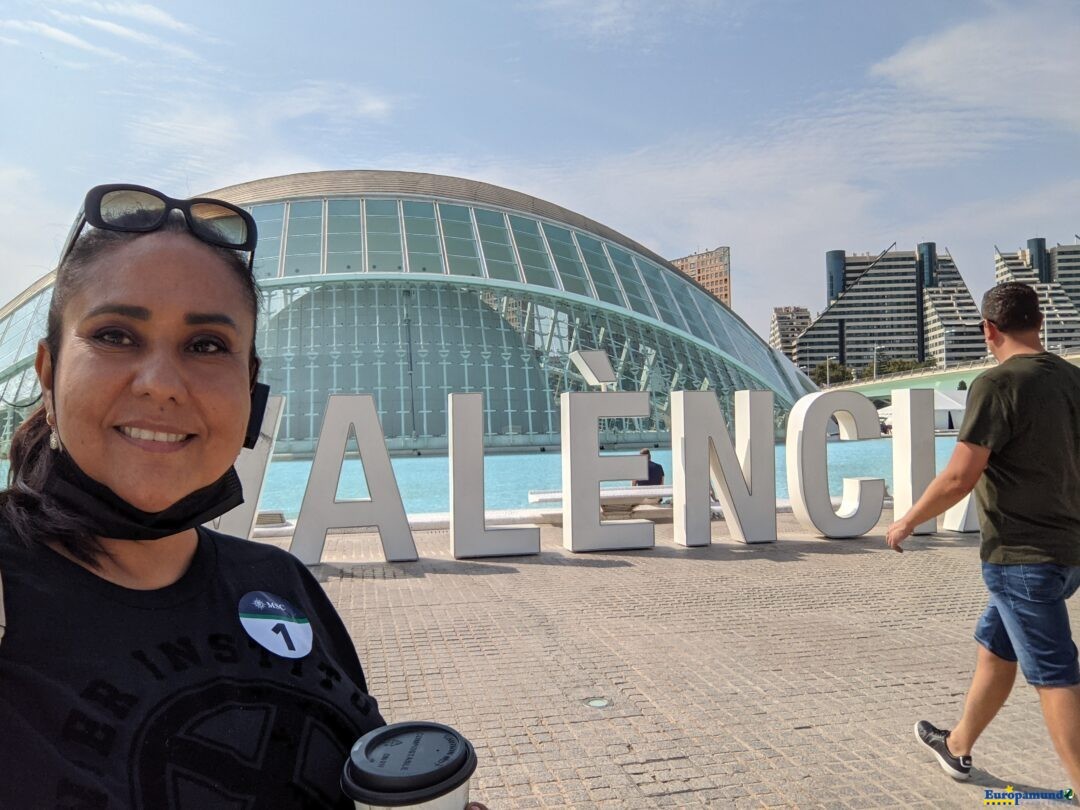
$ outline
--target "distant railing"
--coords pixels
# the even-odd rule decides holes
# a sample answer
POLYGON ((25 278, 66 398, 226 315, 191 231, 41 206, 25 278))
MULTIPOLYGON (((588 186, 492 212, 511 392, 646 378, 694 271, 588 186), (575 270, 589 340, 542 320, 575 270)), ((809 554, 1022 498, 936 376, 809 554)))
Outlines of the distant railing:
MULTIPOLYGON (((938 375, 943 375, 961 371, 988 368, 997 363, 992 356, 982 360, 958 362, 949 364, 947 368, 934 367, 913 369, 904 371, 865 377, 827 385, 820 385, 821 390, 834 390, 857 387, 879 382, 938 375)), ((1080 347, 1068 347, 1062 351, 1055 353, 1064 358, 1071 359, 1080 366, 1080 347)))

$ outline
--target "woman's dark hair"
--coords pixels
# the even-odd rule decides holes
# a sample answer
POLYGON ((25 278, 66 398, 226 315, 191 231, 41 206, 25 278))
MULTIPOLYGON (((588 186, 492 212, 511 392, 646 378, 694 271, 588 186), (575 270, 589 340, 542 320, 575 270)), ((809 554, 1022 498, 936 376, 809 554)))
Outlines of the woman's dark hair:
MULTIPOLYGON (((55 502, 45 490, 45 484, 53 465, 55 452, 49 446, 51 427, 47 424, 45 407, 42 401, 13 433, 9 453, 8 488, 0 493, 0 518, 6 522, 16 539, 27 545, 49 541, 56 542, 75 558, 96 567, 98 557, 105 552, 84 516, 66 510, 55 502)), ((147 234, 93 229, 85 231, 57 268, 44 342, 51 356, 54 376, 58 373, 64 310, 68 302, 93 280, 93 276, 85 271, 95 260, 147 234)), ((235 251, 198 242, 217 254, 241 284, 256 322, 260 303, 260 294, 248 265, 247 257, 235 251)), ((173 215, 159 230, 184 234, 197 240, 187 227, 182 215, 173 215)), ((260 364, 253 338, 249 363, 252 386, 256 381, 260 364)))
POLYGON ((1037 329, 1041 326, 1043 318, 1039 305, 1038 293, 1030 285, 1020 282, 1006 282, 997 285, 986 292, 983 298, 981 312, 983 318, 991 322, 1003 333, 1023 332, 1037 329))

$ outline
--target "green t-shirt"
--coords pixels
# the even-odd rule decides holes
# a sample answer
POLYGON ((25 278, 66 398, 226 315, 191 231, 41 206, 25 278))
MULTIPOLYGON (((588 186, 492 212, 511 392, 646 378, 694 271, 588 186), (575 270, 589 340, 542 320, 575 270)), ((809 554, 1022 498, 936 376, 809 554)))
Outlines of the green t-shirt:
POLYGON ((978 377, 969 388, 965 417, 957 439, 990 449, 988 465, 975 488, 982 537, 981 558, 986 562, 1001 564, 1046 563, 1080 566, 1080 369, 1054 355, 1045 353, 1014 356, 978 377))

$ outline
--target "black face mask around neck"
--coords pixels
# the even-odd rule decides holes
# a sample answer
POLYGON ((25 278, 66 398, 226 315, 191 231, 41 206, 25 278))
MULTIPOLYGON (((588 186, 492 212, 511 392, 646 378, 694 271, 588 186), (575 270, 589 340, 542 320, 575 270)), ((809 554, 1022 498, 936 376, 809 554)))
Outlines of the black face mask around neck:
POLYGON ((51 499, 65 509, 79 515, 89 522, 91 531, 98 537, 133 540, 156 540, 193 528, 222 515, 244 502, 241 483, 236 471, 232 467, 217 481, 188 495, 161 512, 151 513, 139 510, 81 470, 65 450, 55 452, 52 467, 46 479, 44 490, 51 499))

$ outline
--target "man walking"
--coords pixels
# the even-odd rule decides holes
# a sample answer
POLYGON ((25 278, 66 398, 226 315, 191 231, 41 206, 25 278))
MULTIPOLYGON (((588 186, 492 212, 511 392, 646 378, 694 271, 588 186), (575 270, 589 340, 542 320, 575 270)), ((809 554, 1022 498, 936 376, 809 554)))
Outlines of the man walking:
POLYGON ((984 339, 999 365, 979 376, 970 386, 965 416, 951 460, 909 512, 888 527, 886 542, 897 551, 916 526, 945 511, 975 488, 982 539, 980 557, 990 602, 976 625, 977 662, 961 719, 952 730, 939 729, 924 720, 915 725, 917 739, 934 753, 942 768, 955 779, 968 779, 973 745, 1009 697, 1018 666, 1037 691, 1048 731, 1073 784, 1080 788, 1080 664, 1071 633, 1066 601, 1080 586, 1080 369, 1044 350, 1040 338, 1042 319, 1035 290, 1022 283, 1004 283, 986 292, 982 305, 984 339))

